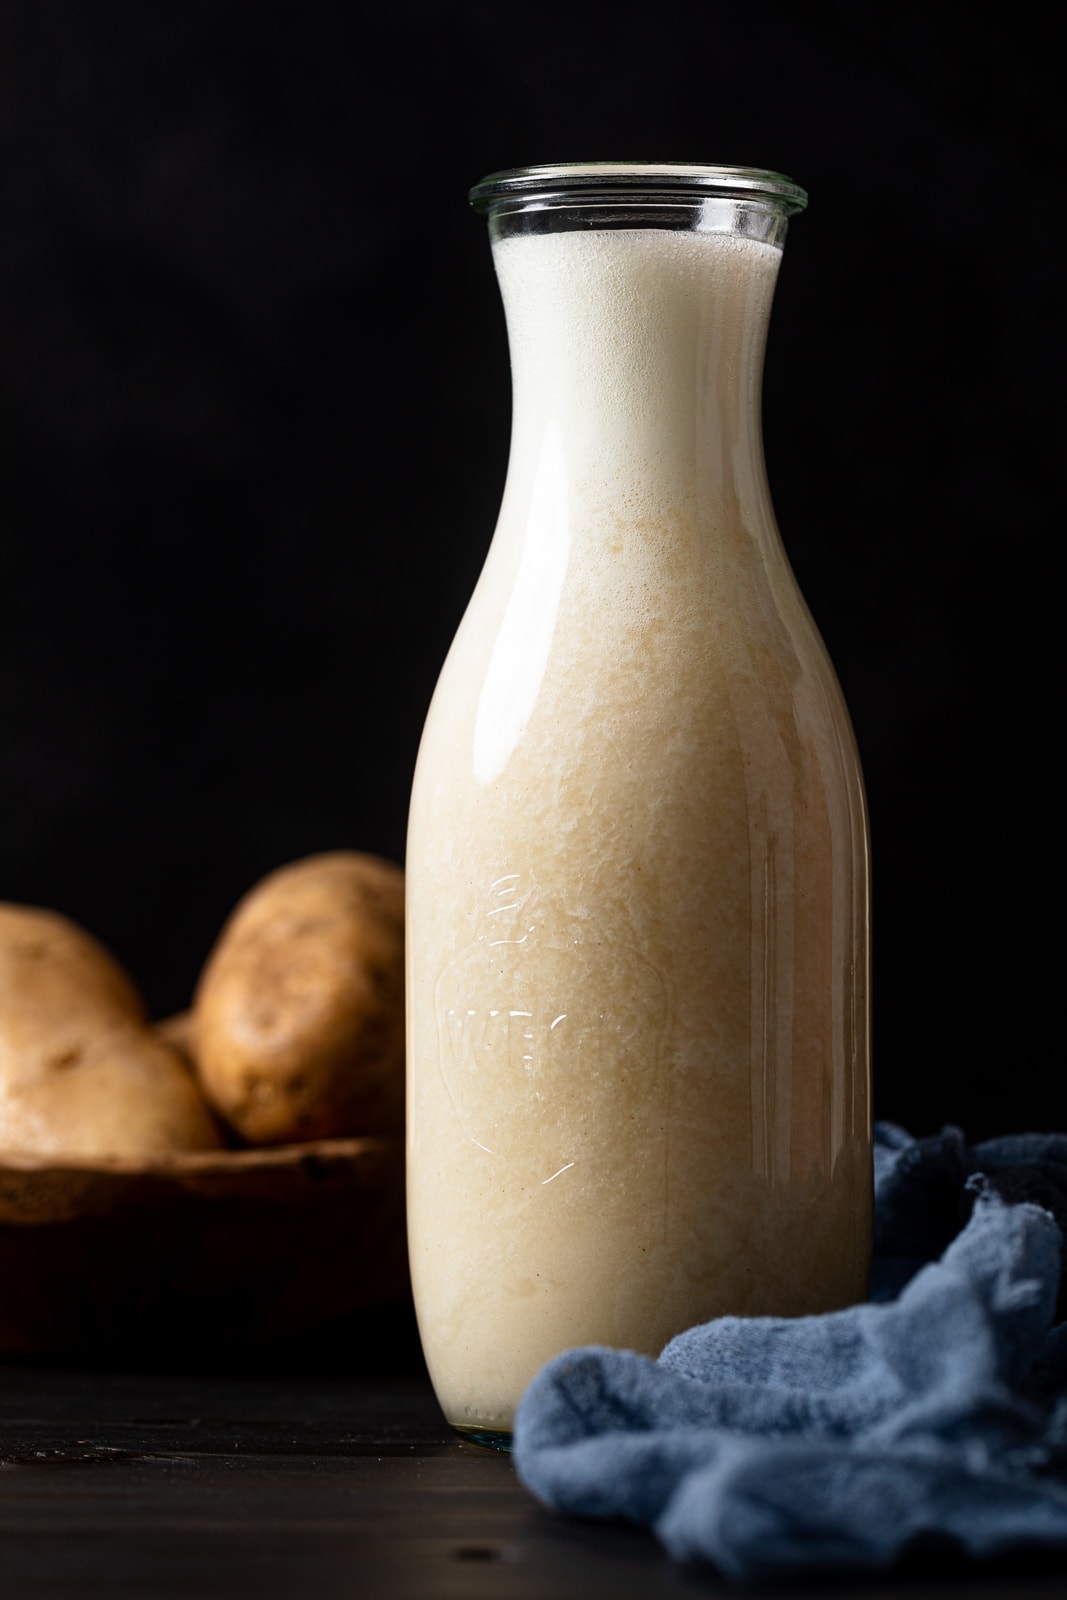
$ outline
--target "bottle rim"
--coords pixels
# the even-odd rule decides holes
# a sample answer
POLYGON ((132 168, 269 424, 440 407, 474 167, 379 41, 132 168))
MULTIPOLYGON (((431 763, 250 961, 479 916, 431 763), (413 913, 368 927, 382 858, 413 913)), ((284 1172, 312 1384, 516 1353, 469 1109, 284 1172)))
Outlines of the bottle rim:
POLYGON ((549 202, 579 204, 623 195, 633 201, 636 194, 698 200, 712 197, 772 201, 790 216, 805 209, 808 199, 806 191, 786 176, 770 170, 743 166, 647 162, 589 162, 531 165, 491 173, 471 188, 468 199, 475 210, 483 214, 510 204, 531 205, 549 202))

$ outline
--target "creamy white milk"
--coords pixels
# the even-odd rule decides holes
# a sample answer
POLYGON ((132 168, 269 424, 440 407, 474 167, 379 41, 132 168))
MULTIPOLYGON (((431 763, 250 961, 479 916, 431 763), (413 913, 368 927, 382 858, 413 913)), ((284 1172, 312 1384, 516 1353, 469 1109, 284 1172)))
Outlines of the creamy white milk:
POLYGON ((759 427, 759 372, 779 250, 729 234, 634 230, 548 233, 510 238, 494 247, 508 318, 516 392, 512 456, 498 530, 481 579, 442 674, 419 754, 409 834, 409 1217, 413 1281, 425 1352, 444 1413, 454 1424, 507 1430, 520 1392, 545 1359, 574 1344, 600 1342, 655 1353, 676 1332, 721 1313, 798 1314, 839 1306, 865 1294, 870 1224, 866 983, 866 837, 862 784, 841 694, 779 545, 765 485, 759 427))

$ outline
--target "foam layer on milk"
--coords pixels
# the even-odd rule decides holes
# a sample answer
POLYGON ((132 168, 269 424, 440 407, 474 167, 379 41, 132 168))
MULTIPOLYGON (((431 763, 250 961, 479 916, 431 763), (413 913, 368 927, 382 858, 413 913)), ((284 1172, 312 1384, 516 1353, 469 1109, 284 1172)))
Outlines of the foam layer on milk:
POLYGON ((494 254, 507 316, 516 401, 511 470, 524 486, 535 469, 541 431, 549 418, 556 417, 576 472, 594 486, 611 487, 611 509, 637 516, 671 513, 697 458, 715 449, 718 434, 741 451, 759 443, 749 435, 760 419, 749 403, 758 389, 763 340, 781 252, 775 247, 737 235, 644 229, 521 236, 498 242, 494 254), (712 366, 722 375, 717 392, 709 392, 707 381, 712 366), (742 356, 753 370, 736 370, 742 356))
POLYGON ((492 560, 501 567, 531 531, 532 516, 543 524, 544 483, 566 517, 556 516, 555 547, 567 540, 569 564, 584 569, 601 594, 620 610, 642 606, 651 590, 691 576, 692 541, 739 517, 756 529, 772 521, 763 477, 759 400, 764 338, 781 251, 738 235, 644 229, 525 235, 497 242, 495 258, 507 315, 515 394, 511 460, 492 560))
POLYGON ((592 669, 604 643, 605 618, 615 633, 653 630, 666 609, 681 641, 679 669, 692 667, 692 651, 708 649, 707 598, 694 588, 694 548, 709 543, 738 512, 738 492, 750 489, 741 519, 773 539, 761 468, 758 394, 762 343, 781 250, 736 235, 647 229, 527 235, 498 242, 495 255, 507 312, 516 398, 509 476, 494 547, 482 582, 481 606, 503 613, 491 652, 475 728, 474 769, 483 783, 500 774, 542 688, 566 588, 566 654, 571 680, 592 669), (729 443, 729 461, 716 459, 722 439, 729 443))

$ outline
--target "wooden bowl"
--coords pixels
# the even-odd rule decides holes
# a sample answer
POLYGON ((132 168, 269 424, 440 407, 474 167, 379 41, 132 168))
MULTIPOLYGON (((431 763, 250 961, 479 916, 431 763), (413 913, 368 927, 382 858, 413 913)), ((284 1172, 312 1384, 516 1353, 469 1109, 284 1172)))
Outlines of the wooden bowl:
POLYGON ((0 1153, 0 1355, 109 1354, 144 1357, 176 1350, 195 1358, 241 1344, 269 1342, 401 1297, 407 1287, 402 1139, 352 1138, 266 1149, 185 1154, 152 1161, 56 1161, 0 1153))

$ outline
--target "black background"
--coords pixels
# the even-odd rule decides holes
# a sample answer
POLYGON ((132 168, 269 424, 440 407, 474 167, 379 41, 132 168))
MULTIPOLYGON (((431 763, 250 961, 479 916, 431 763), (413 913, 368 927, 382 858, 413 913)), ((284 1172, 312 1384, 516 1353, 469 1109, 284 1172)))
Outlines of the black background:
POLYGON ((367 9, 320 0, 267 6, 221 0, 2 0, 0 21, 0 898, 59 907, 101 936, 136 973, 158 1015, 185 1005, 203 957, 234 900, 267 869, 317 849, 354 846, 402 859, 409 778, 432 685, 489 543, 506 461, 510 402, 506 342, 483 222, 467 210, 465 190, 487 171, 532 161, 639 158, 738 162, 782 169, 810 190, 812 207, 792 226, 772 325, 765 396, 768 465, 786 546, 844 684, 866 769, 875 852, 875 1109, 922 1132, 955 1120, 973 1135, 1064 1121, 1055 877, 1060 840, 1051 695, 1055 538, 1063 520, 1051 412, 1059 364, 1057 55, 1021 9, 897 4, 482 4, 367 9))

